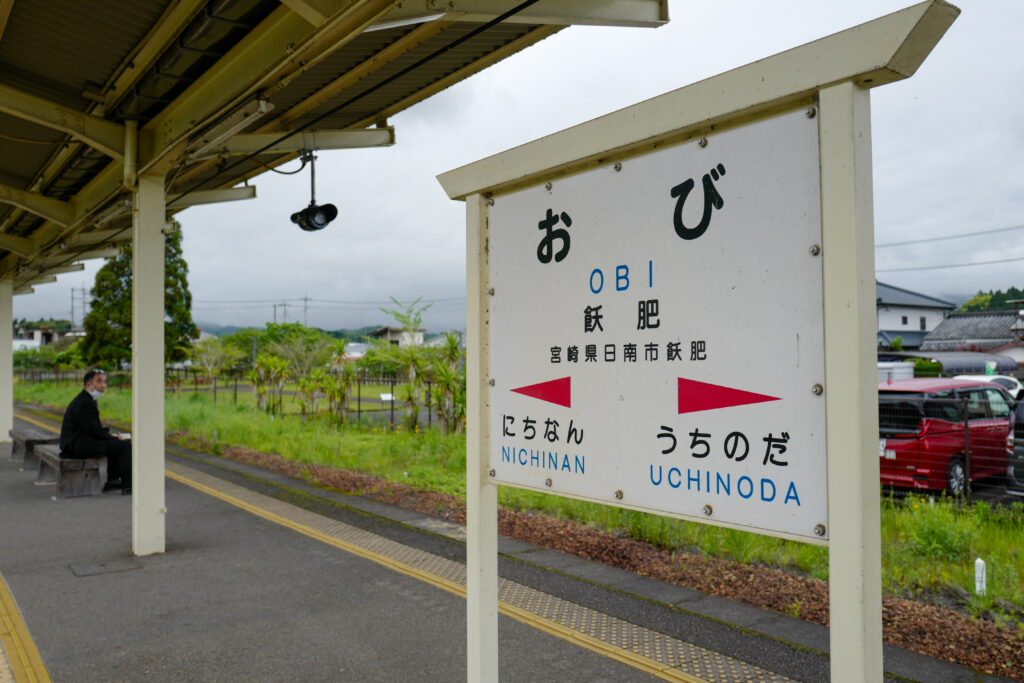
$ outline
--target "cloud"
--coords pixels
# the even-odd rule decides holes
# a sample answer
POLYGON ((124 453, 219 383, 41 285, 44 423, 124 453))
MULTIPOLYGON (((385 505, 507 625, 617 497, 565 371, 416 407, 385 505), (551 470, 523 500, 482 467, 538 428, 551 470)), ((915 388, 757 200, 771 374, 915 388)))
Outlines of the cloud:
MULTIPOLYGON (((305 311, 310 323, 326 327, 354 327, 388 320, 376 304, 305 304, 303 297, 324 301, 383 302, 389 297, 443 299, 424 316, 431 328, 464 327, 465 265, 464 205, 447 199, 435 178, 437 174, 677 88, 903 8, 907 0, 867 0, 857 3, 822 3, 816 0, 691 2, 670 1, 671 23, 659 29, 571 27, 394 117, 398 143, 394 148, 322 152, 317 165, 317 200, 339 205, 339 220, 319 233, 302 233, 288 217, 309 202, 309 172, 287 177, 269 173, 257 178, 258 200, 192 208, 180 214, 197 320, 257 325, 273 318, 273 301, 287 301, 289 320, 305 311)), ((872 121, 876 242, 931 237, 1024 224, 1024 125, 1023 63, 1018 40, 1024 33, 1024 4, 1016 0, 960 0, 963 13, 914 78, 872 91, 872 121)), ((878 268, 972 262, 1024 255, 1024 230, 975 238, 877 250, 878 268)), ((878 274, 884 282, 941 297, 1023 285, 1021 262, 988 266, 878 274)), ((36 295, 16 298, 17 317, 68 316, 71 286, 82 286, 81 275, 62 275, 60 284, 41 287, 36 295)))

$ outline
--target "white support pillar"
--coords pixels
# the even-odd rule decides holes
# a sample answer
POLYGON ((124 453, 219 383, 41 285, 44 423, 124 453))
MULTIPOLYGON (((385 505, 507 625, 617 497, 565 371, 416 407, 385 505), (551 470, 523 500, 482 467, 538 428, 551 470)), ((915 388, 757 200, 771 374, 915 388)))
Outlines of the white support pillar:
POLYGON ((0 278, 0 443, 10 442, 9 432, 13 427, 13 280, 9 278, 0 278))
POLYGON ((832 681, 881 681, 883 676, 879 482, 877 394, 876 390, 874 241, 869 92, 848 81, 820 91, 820 111, 823 283, 825 302, 825 356, 830 544, 830 633, 832 681))
POLYGON ((133 462, 132 541, 134 554, 141 556, 165 552, 165 450, 164 391, 165 242, 163 230, 166 223, 166 200, 163 175, 140 175, 134 195, 133 233, 132 340, 132 458, 133 462))
POLYGON ((497 536, 497 485, 491 482, 488 470, 490 446, 489 404, 490 400, 489 333, 488 216, 488 200, 477 194, 466 198, 467 217, 467 457, 467 680, 483 683, 496 682, 498 678, 498 603, 497 536))

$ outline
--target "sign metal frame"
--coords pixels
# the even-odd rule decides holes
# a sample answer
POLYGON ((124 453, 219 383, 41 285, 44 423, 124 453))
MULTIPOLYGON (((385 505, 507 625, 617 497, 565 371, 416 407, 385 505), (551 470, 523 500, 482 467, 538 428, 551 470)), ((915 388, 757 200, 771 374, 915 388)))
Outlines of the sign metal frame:
POLYGON ((929 1, 632 106, 438 176, 449 197, 467 202, 467 670, 469 681, 498 681, 497 487, 487 472, 491 442, 489 205, 492 197, 638 156, 665 145, 683 142, 805 105, 817 108, 819 121, 824 322, 825 398, 830 563, 831 671, 833 681, 882 680, 881 581, 878 460, 874 456, 877 433, 873 209, 871 165, 870 89, 912 76, 959 14, 959 9, 943 0, 929 1))

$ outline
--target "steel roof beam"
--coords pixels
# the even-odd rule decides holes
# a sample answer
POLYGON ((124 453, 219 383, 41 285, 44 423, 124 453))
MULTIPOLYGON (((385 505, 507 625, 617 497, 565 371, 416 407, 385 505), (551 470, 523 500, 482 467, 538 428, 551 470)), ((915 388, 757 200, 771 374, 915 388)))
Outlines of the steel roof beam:
POLYGON ((286 6, 314 26, 319 26, 323 24, 346 4, 348 0, 280 0, 282 4, 286 6))
POLYGON ((382 69, 395 60, 434 37, 454 23, 449 21, 433 21, 415 29, 374 55, 369 59, 350 69, 339 77, 260 128, 259 133, 274 130, 288 130, 294 128, 294 122, 301 117, 319 107, 343 91, 382 69))
POLYGON ((277 9, 172 103, 145 125, 140 145, 138 170, 140 174, 156 168, 161 164, 173 164, 179 150, 195 133, 253 97, 270 83, 279 88, 327 55, 346 44, 389 10, 397 0, 365 0, 351 5, 349 10, 335 16, 328 22, 312 31, 307 21, 286 7, 277 9))
POLYGON ((406 109, 501 61, 506 58, 564 29, 562 25, 547 25, 538 28, 523 35, 481 58, 417 91, 411 95, 372 115, 353 124, 351 128, 359 128, 371 125, 381 118, 389 118, 406 109))
POLYGON ((34 254, 36 250, 34 242, 27 238, 4 233, 0 233, 0 248, 7 250, 22 257, 28 257, 34 254))
POLYGON ((54 275, 40 275, 42 276, 35 277, 27 281, 25 284, 32 286, 34 285, 56 283, 58 278, 54 275))
MULTIPOLYGON (((667 0, 542 0, 506 20, 506 23, 541 25, 554 24, 563 26, 577 24, 607 26, 657 27, 668 22, 668 11, 667 0)), ((385 19, 389 22, 403 19, 422 18, 427 19, 443 11, 448 17, 470 22, 487 22, 508 11, 514 3, 504 0, 405 0, 400 7, 391 12, 385 19)))
POLYGON ((113 247, 107 247, 105 248, 92 250, 79 253, 60 253, 49 256, 41 260, 38 264, 42 268, 47 269, 64 265, 70 263, 101 258, 110 258, 118 256, 121 253, 119 248, 113 247))
POLYGON ((63 226, 67 225, 73 220, 75 213, 74 203, 47 197, 41 194, 26 191, 5 185, 0 185, 0 202, 14 205, 24 210, 63 226))
POLYGON ((14 0, 0 0, 0 40, 1 40, 7 24, 13 5, 14 0))
POLYGON ((166 207, 170 209, 179 209, 196 205, 251 199, 256 198, 256 186, 244 186, 242 187, 228 188, 211 190, 193 191, 179 199, 167 202, 166 207))
POLYGON ((44 275, 55 275, 73 272, 83 271, 85 269, 85 265, 81 263, 73 263, 65 265, 50 268, 46 268, 39 274, 44 275))
POLYGON ((182 30, 207 3, 207 0, 179 0, 171 5, 149 32, 123 62, 113 77, 103 88, 104 100, 101 111, 109 111, 128 94, 178 36, 182 30))
POLYGON ((124 126, 120 124, 72 109, 43 98, 0 84, 0 111, 45 127, 63 132, 113 158, 119 160, 123 158, 125 133, 124 126))
POLYGON ((275 154, 299 152, 308 149, 333 150, 390 146, 395 144, 394 127, 372 128, 357 130, 316 130, 306 134, 296 133, 264 150, 261 148, 281 137, 280 133, 266 133, 237 135, 222 146, 208 151, 207 157, 228 156, 239 156, 253 153, 259 150, 261 154, 275 154))
POLYGON ((73 235, 67 240, 66 245, 70 247, 93 245, 106 242, 117 242, 130 241, 132 237, 130 227, 126 227, 89 232, 84 232, 73 235))

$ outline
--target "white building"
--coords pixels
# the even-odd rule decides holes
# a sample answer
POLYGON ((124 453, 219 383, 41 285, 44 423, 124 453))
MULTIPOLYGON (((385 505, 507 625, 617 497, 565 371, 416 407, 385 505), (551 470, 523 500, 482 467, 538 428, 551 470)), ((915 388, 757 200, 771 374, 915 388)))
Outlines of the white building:
POLYGON ((425 329, 421 328, 413 332, 407 332, 403 327, 382 327, 372 332, 368 336, 374 338, 379 338, 389 343, 400 347, 415 346, 422 346, 425 329))
POLYGON ((918 349, 927 333, 935 329, 956 307, 953 303, 882 283, 876 281, 876 298, 878 347, 891 348, 894 339, 901 337, 903 349, 918 349))

